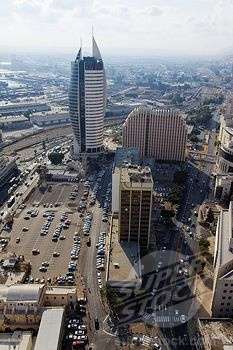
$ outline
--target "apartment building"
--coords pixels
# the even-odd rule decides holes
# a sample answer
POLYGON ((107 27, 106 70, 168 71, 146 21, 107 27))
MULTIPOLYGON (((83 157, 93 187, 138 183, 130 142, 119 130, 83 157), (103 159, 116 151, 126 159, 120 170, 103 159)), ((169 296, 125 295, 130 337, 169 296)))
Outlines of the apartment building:
POLYGON ((135 165, 128 165, 120 168, 119 201, 119 239, 123 241, 136 242, 142 247, 148 247, 149 244, 150 234, 151 212, 152 208, 153 181, 150 169, 149 167, 142 167, 135 165))
POLYGON ((177 113, 176 111, 164 109, 157 109, 150 107, 141 106, 134 109, 128 116, 123 126, 123 147, 135 147, 139 149, 141 158, 153 158, 157 160, 170 161, 185 161, 185 155, 187 135, 187 130, 186 123, 181 114, 177 113))

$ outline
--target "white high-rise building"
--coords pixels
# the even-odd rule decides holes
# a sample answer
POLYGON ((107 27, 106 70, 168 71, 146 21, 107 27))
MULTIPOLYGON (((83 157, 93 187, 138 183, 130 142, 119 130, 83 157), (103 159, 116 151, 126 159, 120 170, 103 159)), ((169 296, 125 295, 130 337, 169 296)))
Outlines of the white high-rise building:
POLYGON ((103 129, 106 101, 106 83, 104 65, 97 45, 93 36, 92 41, 92 57, 82 57, 82 50, 81 47, 74 62, 71 63, 71 76, 69 92, 69 99, 70 117, 74 134, 74 151, 75 155, 86 154, 95 154, 101 152, 103 147, 103 129))

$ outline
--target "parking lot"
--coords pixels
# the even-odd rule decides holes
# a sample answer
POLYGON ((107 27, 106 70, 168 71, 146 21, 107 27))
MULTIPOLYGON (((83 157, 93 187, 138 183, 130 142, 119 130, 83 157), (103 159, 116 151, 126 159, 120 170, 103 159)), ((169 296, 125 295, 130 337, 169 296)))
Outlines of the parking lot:
POLYGON ((7 252, 14 252, 18 255, 24 255, 25 259, 30 261, 32 266, 31 275, 31 282, 41 282, 48 280, 54 283, 58 276, 62 275, 70 271, 70 275, 77 270, 71 265, 76 266, 81 243, 80 244, 79 233, 81 225, 81 220, 77 211, 78 204, 82 195, 82 184, 76 185, 66 185, 56 184, 48 191, 42 193, 37 189, 30 197, 25 208, 18 212, 15 217, 12 229, 10 242, 7 248, 7 252), (71 251, 78 253, 73 255, 73 263, 70 265, 71 251), (77 192, 75 196, 70 194, 74 192, 75 187, 77 192))

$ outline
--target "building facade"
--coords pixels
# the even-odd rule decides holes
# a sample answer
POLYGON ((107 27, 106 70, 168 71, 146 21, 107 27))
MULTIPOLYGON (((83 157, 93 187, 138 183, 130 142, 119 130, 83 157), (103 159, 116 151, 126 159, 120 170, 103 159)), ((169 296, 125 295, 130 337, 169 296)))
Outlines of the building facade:
POLYGON ((123 147, 135 147, 139 149, 141 157, 149 158, 153 158, 157 160, 170 161, 185 161, 185 155, 187 135, 187 129, 186 124, 182 116, 177 112, 170 110, 163 110, 142 106, 134 109, 128 116, 123 126, 123 147))
POLYGON ((150 235, 151 213, 152 207, 153 181, 150 169, 149 167, 143 167, 130 165, 125 167, 120 168, 119 205, 119 239, 123 241, 136 242, 142 247, 148 247, 149 243, 150 235))
POLYGON ((90 57, 82 57, 82 52, 81 47, 74 62, 71 63, 71 75, 69 93, 69 101, 70 117, 74 135, 74 151, 75 155, 84 154, 93 154, 101 152, 103 147, 103 129, 106 101, 106 86, 104 65, 98 48, 93 36, 92 45, 93 43, 92 56, 90 57))
POLYGON ((219 173, 233 173, 233 94, 228 96, 226 101, 224 113, 221 115, 220 120, 221 120, 219 136, 219 149, 217 161, 217 167, 219 173))
POLYGON ((216 234, 215 252, 214 259, 214 283, 213 288, 212 311, 212 316, 215 317, 233 318, 233 202, 230 202, 229 209, 221 210, 217 225, 216 234))
POLYGON ((233 130, 233 93, 227 97, 225 105, 225 109, 223 113, 220 117, 220 128, 218 140, 219 142, 218 152, 216 166, 215 198, 223 200, 230 196, 233 192, 233 130))

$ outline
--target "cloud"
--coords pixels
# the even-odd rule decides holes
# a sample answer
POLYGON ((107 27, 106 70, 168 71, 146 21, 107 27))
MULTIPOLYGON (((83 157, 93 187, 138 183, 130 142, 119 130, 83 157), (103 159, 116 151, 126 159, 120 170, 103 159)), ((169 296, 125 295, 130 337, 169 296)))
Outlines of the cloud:
POLYGON ((153 6, 150 10, 150 15, 153 16, 159 16, 163 14, 163 11, 161 10, 162 9, 155 6, 153 6))
POLYGON ((182 0, 136 0, 12 0, 0 0, 0 38, 1 46, 16 46, 32 48, 38 47, 43 48, 56 46, 76 48, 81 35, 84 43, 89 40, 92 25, 94 25, 96 35, 100 46, 107 52, 143 52, 148 55, 160 52, 180 53, 184 52, 197 53, 214 53, 223 52, 232 41, 233 33, 233 23, 232 19, 233 7, 233 0, 198 0, 192 1, 182 0))

